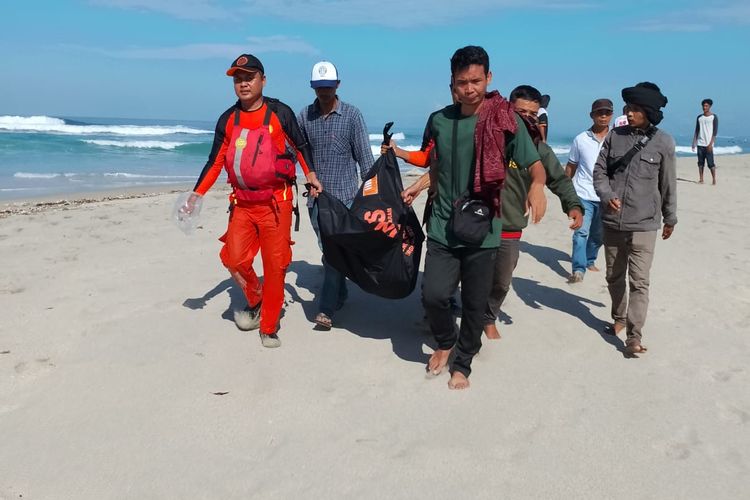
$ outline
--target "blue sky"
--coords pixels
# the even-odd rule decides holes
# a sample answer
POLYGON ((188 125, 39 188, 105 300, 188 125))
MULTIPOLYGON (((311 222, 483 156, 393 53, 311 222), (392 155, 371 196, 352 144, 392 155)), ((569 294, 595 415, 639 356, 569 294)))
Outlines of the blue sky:
POLYGON ((90 116, 214 121, 234 100, 231 82, 223 73, 237 54, 250 51, 264 62, 268 80, 265 94, 282 99, 296 110, 313 99, 308 73, 316 60, 327 59, 337 64, 342 81, 339 96, 360 108, 372 130, 391 120, 404 127, 421 128, 428 114, 449 101, 449 58, 456 48, 470 44, 483 45, 490 55, 495 87, 506 95, 516 84, 528 83, 551 95, 550 118, 552 132, 572 133, 589 125, 588 110, 592 99, 609 96, 620 107, 620 88, 645 80, 656 82, 669 98, 662 127, 676 134, 690 134, 703 97, 712 97, 721 120, 720 135, 750 135, 742 122, 750 110, 744 91, 750 81, 750 2, 744 0, 710 1, 650 1, 476 0, 464 2, 455 0, 78 0, 56 1, 11 0, 3 2, 0 20, 0 60, 4 61, 0 86, 0 115, 90 116))

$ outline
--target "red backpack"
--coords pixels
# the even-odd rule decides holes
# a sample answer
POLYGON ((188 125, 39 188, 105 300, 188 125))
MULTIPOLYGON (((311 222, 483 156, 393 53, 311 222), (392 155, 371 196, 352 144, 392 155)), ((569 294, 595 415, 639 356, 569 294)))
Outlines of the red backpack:
POLYGON ((272 199, 274 190, 288 183, 293 183, 296 177, 294 156, 286 151, 279 151, 273 140, 269 126, 272 111, 266 102, 266 110, 261 128, 252 129, 239 127, 241 109, 234 111, 234 125, 225 159, 225 167, 227 171, 230 183, 235 189, 235 196, 242 201, 264 201, 272 199))

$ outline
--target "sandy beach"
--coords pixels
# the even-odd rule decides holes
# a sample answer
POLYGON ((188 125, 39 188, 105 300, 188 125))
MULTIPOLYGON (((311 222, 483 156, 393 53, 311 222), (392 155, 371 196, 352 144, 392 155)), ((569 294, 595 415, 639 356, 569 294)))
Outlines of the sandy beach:
POLYGON ((698 185, 694 158, 678 159, 678 224, 670 241, 659 241, 652 271, 649 316, 643 335, 650 352, 630 360, 619 351, 624 341, 601 333, 609 317, 609 299, 603 274, 589 273, 583 283, 567 285, 571 234, 558 200, 548 192, 549 210, 543 222, 524 231, 521 257, 499 327, 504 338, 483 343, 467 392, 448 391, 448 375, 428 380, 423 369, 434 344, 423 324, 418 292, 395 302, 367 295, 354 287, 331 332, 313 331, 314 301, 323 277, 320 255, 305 207, 287 280, 280 349, 263 349, 256 332, 239 332, 232 320, 232 308, 244 306, 242 296, 217 258, 226 224, 226 189, 218 184, 205 199, 200 229, 187 237, 168 220, 177 192, 86 195, 86 202, 0 204, 0 438, 0 499, 328 499, 332 498, 747 499, 750 483, 750 240, 746 211, 750 156, 717 156, 719 186, 698 185))

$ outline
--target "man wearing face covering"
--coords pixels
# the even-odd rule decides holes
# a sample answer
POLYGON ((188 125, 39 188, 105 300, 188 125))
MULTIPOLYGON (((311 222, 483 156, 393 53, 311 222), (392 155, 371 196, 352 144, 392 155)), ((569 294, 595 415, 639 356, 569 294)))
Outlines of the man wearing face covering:
POLYGON ((658 231, 663 221, 661 236, 664 241, 670 237, 677 222, 676 211, 676 188, 675 143, 671 136, 656 127, 664 117, 661 109, 669 102, 656 84, 643 82, 633 87, 622 89, 622 97, 626 104, 628 125, 616 128, 606 137, 594 170, 594 188, 601 201, 604 245, 607 270, 606 277, 612 302, 611 312, 613 323, 608 326, 609 333, 616 334, 626 329, 625 353, 630 356, 647 351, 642 342, 642 329, 645 323, 649 299, 649 278, 658 231))

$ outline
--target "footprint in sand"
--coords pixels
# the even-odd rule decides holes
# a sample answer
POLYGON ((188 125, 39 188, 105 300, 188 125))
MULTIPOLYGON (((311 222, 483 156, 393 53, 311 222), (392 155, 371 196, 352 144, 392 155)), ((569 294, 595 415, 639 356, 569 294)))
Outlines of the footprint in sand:
POLYGON ((62 256, 62 259, 60 259, 64 262, 74 262, 78 260, 78 255, 76 254, 70 254, 68 255, 62 256))
MULTIPOLYGON (((0 415, 12 412, 20 407, 20 405, 0 405, 0 415)), ((1 495, 0 498, 4 498, 1 495)))
POLYGON ((14 371, 19 375, 23 376, 23 378, 35 377, 42 374, 50 369, 56 367, 49 357, 43 357, 41 358, 37 358, 34 363, 30 363, 23 361, 17 363, 14 367, 14 371))
POLYGON ((717 407, 719 410, 719 414, 721 418, 734 424, 741 425, 745 425, 750 422, 750 413, 730 404, 720 403, 716 403, 717 407))
POLYGON ((727 370, 717 371, 711 373, 711 377, 714 381, 719 382, 726 382, 731 381, 733 377, 737 374, 744 372, 744 369, 740 368, 731 368, 727 370))
POLYGON ((697 448, 701 443, 698 437, 696 429, 685 429, 674 439, 655 444, 653 447, 662 452, 665 456, 674 460, 687 460, 691 455, 693 450, 697 448))

